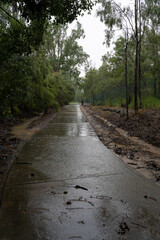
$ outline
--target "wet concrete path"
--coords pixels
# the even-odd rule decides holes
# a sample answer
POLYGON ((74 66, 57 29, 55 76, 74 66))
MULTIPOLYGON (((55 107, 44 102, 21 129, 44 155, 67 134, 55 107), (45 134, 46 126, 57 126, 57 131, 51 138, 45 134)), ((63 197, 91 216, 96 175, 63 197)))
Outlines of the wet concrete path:
POLYGON ((48 125, 25 144, 13 165, 8 178, 4 193, 0 217, 0 240, 30 240, 34 239, 55 240, 79 239, 88 240, 132 239, 136 240, 151 239, 160 239, 160 189, 156 185, 144 178, 113 155, 109 151, 99 140, 90 125, 82 114, 78 105, 71 105, 65 107, 48 125))

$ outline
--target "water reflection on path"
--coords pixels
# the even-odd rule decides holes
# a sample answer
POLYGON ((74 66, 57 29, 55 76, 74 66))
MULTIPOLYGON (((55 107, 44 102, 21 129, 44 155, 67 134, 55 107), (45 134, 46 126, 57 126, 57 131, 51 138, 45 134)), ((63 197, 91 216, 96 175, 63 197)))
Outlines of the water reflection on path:
POLYGON ((80 110, 79 105, 71 105, 63 108, 51 122, 43 129, 32 137, 23 147, 13 165, 8 178, 4 193, 2 207, 0 217, 0 239, 5 240, 33 240, 37 239, 52 240, 63 240, 72 239, 95 240, 125 239, 138 240, 156 240, 160 239, 160 214, 159 210, 160 202, 160 193, 159 188, 146 179, 139 175, 111 153, 99 140, 92 128, 80 110), (123 232, 123 228, 127 224, 128 228, 123 232))

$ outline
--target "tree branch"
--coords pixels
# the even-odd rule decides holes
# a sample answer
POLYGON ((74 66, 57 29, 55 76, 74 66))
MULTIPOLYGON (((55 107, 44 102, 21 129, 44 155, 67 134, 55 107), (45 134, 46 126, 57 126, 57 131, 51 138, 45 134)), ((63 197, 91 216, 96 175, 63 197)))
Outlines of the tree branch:
POLYGON ((4 12, 11 18, 13 19, 22 26, 24 25, 22 24, 21 23, 18 19, 17 19, 11 15, 4 9, 0 6, 0 9, 4 12))
POLYGON ((126 13, 124 13, 122 9, 120 5, 118 5, 114 0, 110 1, 121 11, 122 14, 123 12, 123 14, 127 19, 131 27, 133 32, 134 32, 133 24, 132 23, 130 19, 126 13))

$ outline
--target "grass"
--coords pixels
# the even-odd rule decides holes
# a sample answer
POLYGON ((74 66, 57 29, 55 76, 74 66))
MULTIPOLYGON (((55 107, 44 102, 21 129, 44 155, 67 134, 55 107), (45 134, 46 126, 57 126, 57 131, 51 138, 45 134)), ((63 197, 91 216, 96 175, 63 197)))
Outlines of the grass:
MULTIPOLYGON (((146 96, 142 98, 142 108, 144 109, 148 109, 150 108, 155 109, 160 108, 160 98, 159 98, 152 96, 146 96)), ((119 98, 115 98, 111 100, 111 103, 109 99, 106 100, 105 104, 106 106, 115 107, 119 107, 122 105, 120 104, 125 104, 125 98, 121 99, 119 98)), ((133 99, 129 106, 129 108, 134 108, 134 99, 133 99)))
POLYGON ((145 97, 143 100, 143 107, 144 109, 149 108, 160 108, 160 98, 157 98, 153 96, 147 96, 149 97, 145 97))
POLYGON ((108 99, 105 101, 105 105, 107 106, 114 107, 119 107, 122 105, 120 104, 125 104, 125 97, 124 99, 120 98, 122 99, 118 98, 112 98, 110 102, 110 99, 108 99))

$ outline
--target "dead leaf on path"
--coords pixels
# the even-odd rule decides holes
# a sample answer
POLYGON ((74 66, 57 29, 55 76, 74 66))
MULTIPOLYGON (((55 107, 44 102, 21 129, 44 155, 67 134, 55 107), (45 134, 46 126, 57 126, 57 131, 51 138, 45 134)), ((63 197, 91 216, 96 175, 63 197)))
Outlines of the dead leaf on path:
POLYGON ((145 194, 144 198, 149 199, 154 201, 158 201, 153 197, 150 197, 146 195, 145 194))
POLYGON ((94 203, 90 201, 86 200, 88 199, 82 199, 84 198, 80 197, 77 199, 70 199, 69 202, 77 201, 78 203, 78 201, 83 202, 89 203, 90 205, 94 206, 94 203))
POLYGON ((77 185, 75 187, 76 189, 80 189, 88 191, 88 189, 84 187, 77 185))
POLYGON ((85 224, 84 221, 79 221, 76 223, 81 224, 85 224))
POLYGON ((55 195, 56 194, 53 190, 51 193, 55 195))
POLYGON ((113 198, 111 197, 102 195, 98 195, 96 196, 92 196, 92 198, 101 199, 106 199, 111 200, 113 198))
POLYGON ((119 225, 119 229, 118 234, 122 235, 129 231, 129 228, 126 222, 122 221, 119 225))
POLYGON ((52 221, 53 220, 42 216, 40 219, 41 220, 45 219, 44 220, 52 221))
POLYGON ((124 204, 126 204, 126 201, 122 200, 120 201, 124 204))

